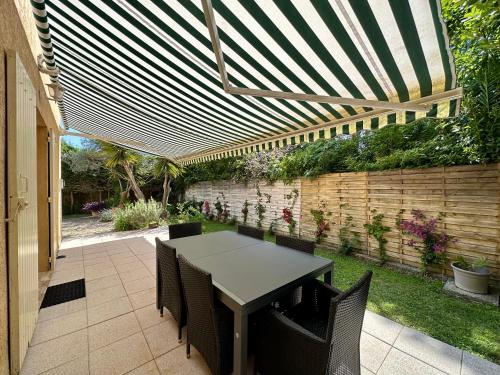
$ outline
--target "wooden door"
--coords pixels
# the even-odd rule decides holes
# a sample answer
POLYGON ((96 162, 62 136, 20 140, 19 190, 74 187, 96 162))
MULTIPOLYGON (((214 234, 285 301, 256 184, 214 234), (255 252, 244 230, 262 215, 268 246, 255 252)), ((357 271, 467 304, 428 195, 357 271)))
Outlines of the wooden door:
POLYGON ((7 181, 8 203, 9 312, 11 373, 17 374, 20 369, 34 331, 38 315, 38 255, 37 210, 36 119, 36 92, 18 55, 11 51, 7 51, 7 181))

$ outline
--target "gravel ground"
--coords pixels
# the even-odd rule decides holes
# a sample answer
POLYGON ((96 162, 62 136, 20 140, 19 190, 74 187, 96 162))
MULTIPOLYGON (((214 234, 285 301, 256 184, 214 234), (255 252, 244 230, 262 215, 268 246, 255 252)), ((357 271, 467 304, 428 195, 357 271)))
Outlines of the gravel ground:
POLYGON ((89 216, 85 216, 83 217, 77 217, 63 218, 62 223, 62 235, 64 240, 93 236, 100 234, 113 232, 113 222, 100 222, 98 218, 89 216))

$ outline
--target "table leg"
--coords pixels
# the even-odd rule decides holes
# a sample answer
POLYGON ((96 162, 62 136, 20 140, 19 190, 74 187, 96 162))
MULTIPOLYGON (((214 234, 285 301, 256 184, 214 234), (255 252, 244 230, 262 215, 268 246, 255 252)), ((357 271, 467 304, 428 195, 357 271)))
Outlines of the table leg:
POLYGON ((234 344, 233 359, 234 375, 243 375, 247 374, 247 357, 248 335, 248 317, 245 313, 239 312, 234 312, 234 344))
POLYGON ((332 285, 332 272, 331 270, 327 272, 324 275, 324 282, 327 284, 332 285))

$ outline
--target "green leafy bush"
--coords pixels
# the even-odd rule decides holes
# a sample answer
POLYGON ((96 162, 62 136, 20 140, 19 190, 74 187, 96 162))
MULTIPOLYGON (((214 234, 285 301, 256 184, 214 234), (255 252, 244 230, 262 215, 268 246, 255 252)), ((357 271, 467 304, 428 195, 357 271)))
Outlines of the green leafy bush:
POLYGON ((99 220, 102 222, 112 222, 114 218, 114 215, 113 210, 109 209, 104 209, 99 212, 99 220))
POLYGON ((134 203, 127 204, 124 208, 116 211, 114 217, 114 226, 116 231, 123 231, 140 229, 148 227, 149 224, 154 222, 159 223, 162 210, 161 204, 152 199, 148 201, 140 200, 134 203))

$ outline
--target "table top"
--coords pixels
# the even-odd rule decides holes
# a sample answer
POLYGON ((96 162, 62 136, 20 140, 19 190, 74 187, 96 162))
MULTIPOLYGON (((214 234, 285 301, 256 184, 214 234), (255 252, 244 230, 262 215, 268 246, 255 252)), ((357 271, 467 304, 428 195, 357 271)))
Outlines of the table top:
POLYGON ((182 254, 195 265, 212 274, 213 283, 216 288, 242 306, 252 303, 269 294, 305 277, 314 277, 316 272, 330 268, 333 263, 331 260, 308 254, 261 240, 228 231, 223 231, 165 241, 168 245, 176 248, 178 254, 182 254))

